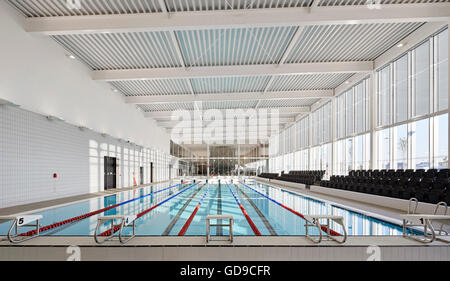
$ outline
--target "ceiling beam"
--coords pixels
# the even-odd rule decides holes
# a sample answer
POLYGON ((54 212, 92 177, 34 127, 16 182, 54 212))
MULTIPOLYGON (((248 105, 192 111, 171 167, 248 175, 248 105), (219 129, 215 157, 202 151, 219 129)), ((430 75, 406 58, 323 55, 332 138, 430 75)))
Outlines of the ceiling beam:
MULTIPOLYGON (((291 112, 286 112, 280 111, 278 115, 280 119, 281 118, 286 117, 290 117, 294 118, 298 116, 304 116, 310 112, 303 113, 291 112)), ((151 117, 149 116, 147 117, 153 119, 156 121, 171 121, 172 119, 172 117, 170 113, 169 114, 159 115, 151 117)), ((269 110, 268 113, 270 113, 269 110)), ((267 115, 270 116, 270 114, 267 115)))
POLYGON ((194 96, 190 94, 180 95, 160 95, 138 96, 133 96, 125 97, 125 103, 132 104, 150 104, 171 103, 188 102, 205 101, 203 102, 212 101, 240 101, 261 99, 262 100, 272 100, 295 99, 325 98, 330 98, 334 96, 334 90, 303 90, 301 91, 291 91, 269 92, 262 93, 258 92, 238 93, 227 93, 205 94, 199 94, 194 96))
MULTIPOLYGON (((283 107, 275 109, 269 108, 267 110, 267 114, 269 115, 273 115, 277 113, 277 110, 280 117, 284 114, 292 114, 307 113, 311 112, 311 110, 309 106, 302 106, 300 107, 283 107)), ((148 112, 144 112, 144 116, 148 118, 160 119, 165 118, 171 118, 176 111, 152 111, 148 112)), ((192 117, 194 112, 195 111, 189 110, 188 110, 191 114, 192 117)), ((260 108, 256 111, 259 112, 263 109, 267 109, 265 108, 260 108)), ((225 114, 222 116, 226 116, 226 110, 222 110, 225 114)), ((247 110, 245 108, 242 110, 247 110)), ((247 109, 252 110, 252 108, 247 109)))
POLYGON ((49 35, 57 35, 108 32, 123 32, 165 30, 187 30, 221 28, 230 28, 256 26, 292 26, 350 24, 381 23, 450 21, 450 3, 427 3, 425 4, 383 4, 381 9, 368 9, 366 5, 346 6, 315 7, 312 14, 309 7, 277 8, 215 11, 179 12, 171 14, 169 18, 166 12, 158 13, 114 15, 76 16, 29 18, 25 20, 25 30, 29 32, 41 33, 49 35))
POLYGON ((186 68, 160 68, 150 69, 128 70, 104 70, 92 71, 92 79, 99 81, 113 81, 134 80, 157 79, 198 78, 219 77, 242 76, 271 75, 306 74, 331 73, 350 73, 369 72, 373 70, 373 61, 365 61, 363 62, 335 62, 313 63, 304 63, 286 64, 280 65, 276 64, 258 65, 219 66, 198 67, 186 68))
MULTIPOLYGON (((226 122, 234 119, 221 119, 223 120, 219 120, 207 121, 205 120, 201 122, 202 121, 191 122, 193 123, 189 125, 187 124, 180 124, 180 121, 157 121, 157 125, 161 127, 170 128, 172 128, 178 125, 185 125, 181 127, 193 127, 191 128, 198 127, 205 127, 212 123, 212 122, 216 122, 216 121, 221 123, 226 126, 226 122)), ((286 123, 295 122, 295 118, 293 117, 280 117, 278 120, 279 123, 282 124, 286 123)), ((270 119, 267 119, 267 126, 270 126, 270 119)), ((265 127, 261 125, 260 125, 259 127, 265 127)), ((248 127, 246 126, 239 126, 242 127, 248 127)))

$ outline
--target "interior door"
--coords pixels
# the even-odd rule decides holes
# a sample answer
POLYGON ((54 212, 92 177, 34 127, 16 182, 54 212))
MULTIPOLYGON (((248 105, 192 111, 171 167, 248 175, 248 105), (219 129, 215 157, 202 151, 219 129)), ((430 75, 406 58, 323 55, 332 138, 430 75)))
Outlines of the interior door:
POLYGON ((104 189, 106 190, 111 189, 115 189, 116 187, 116 173, 117 163, 116 158, 112 157, 105 156, 104 159, 104 189))

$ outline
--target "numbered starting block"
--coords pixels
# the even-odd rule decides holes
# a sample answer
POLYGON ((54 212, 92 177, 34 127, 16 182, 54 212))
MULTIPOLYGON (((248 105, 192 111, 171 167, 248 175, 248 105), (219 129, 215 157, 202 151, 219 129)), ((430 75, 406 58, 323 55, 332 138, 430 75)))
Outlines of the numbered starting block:
POLYGON ((0 217, 0 220, 5 220, 10 221, 12 220, 13 222, 8 232, 8 240, 12 243, 19 243, 35 238, 39 235, 39 227, 40 229, 39 221, 44 217, 41 215, 22 215, 24 216, 11 217, 13 216, 5 217, 0 217), (26 236, 19 236, 19 229, 22 227, 31 227, 35 228, 36 232, 34 235, 26 236))
MULTIPOLYGON (((433 222, 443 224, 450 224, 450 215, 439 215, 417 214, 407 214, 400 217, 403 219, 403 237, 413 239, 425 243, 429 243, 433 242, 436 238, 436 231, 433 225, 433 222), (423 227, 423 234, 415 234, 413 229, 418 227, 423 227)), ((438 231, 438 235, 440 235, 442 231, 438 231)))
POLYGON ((347 238, 346 230, 344 225, 344 221, 342 216, 325 215, 304 215, 306 222, 305 227, 306 233, 306 237, 315 243, 320 243, 323 238, 322 230, 324 230, 326 234, 326 238, 329 240, 332 240, 341 244, 345 242, 347 238), (338 236, 332 235, 331 230, 331 220, 337 224, 342 226, 344 234, 338 236), (309 227, 317 227, 319 234, 316 239, 309 235, 309 227), (327 220, 326 224, 321 224, 319 220, 327 220), (339 239, 335 237, 341 237, 339 239))
POLYGON ((107 241, 112 239, 117 231, 119 232, 119 240, 122 245, 126 243, 135 237, 135 221, 138 217, 135 215, 114 215, 112 216, 104 216, 98 217, 97 224, 94 235, 95 242, 98 244, 102 244, 107 241), (103 238, 103 236, 99 236, 98 231, 101 225, 108 222, 111 222, 111 227, 109 235, 103 238), (123 233, 124 228, 132 228, 132 236, 124 236, 123 233), (116 226, 115 223, 117 221, 119 222, 116 226))

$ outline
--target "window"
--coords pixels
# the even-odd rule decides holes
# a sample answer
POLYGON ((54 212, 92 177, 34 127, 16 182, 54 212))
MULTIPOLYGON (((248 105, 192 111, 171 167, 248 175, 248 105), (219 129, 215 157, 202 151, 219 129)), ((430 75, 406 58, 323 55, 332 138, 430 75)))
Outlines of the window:
POLYGON ((345 140, 345 144, 346 158, 345 174, 349 173, 347 172, 353 169, 353 138, 349 138, 345 140))
POLYGON ((331 115, 332 111, 331 102, 327 102, 323 107, 323 134, 322 143, 331 141, 331 129, 332 131, 331 122, 331 115))
POLYGON ((346 95, 344 93, 337 98, 336 109, 337 115, 337 137, 340 138, 345 137, 345 99, 346 95))
POLYGON ((345 140, 340 140, 334 143, 334 157, 335 161, 334 166, 334 174, 338 175, 342 175, 345 174, 345 140))
POLYGON ((312 170, 319 170, 321 165, 321 151, 320 146, 316 146, 316 147, 311 148, 311 161, 310 166, 312 170))
POLYGON ((390 130, 389 128, 377 132, 378 135, 377 139, 378 143, 378 168, 381 169, 390 169, 390 130))
POLYGON ((429 113, 430 99, 430 45, 428 41, 417 47, 413 52, 413 89, 413 110, 414 116, 419 116, 424 115, 429 113))
POLYGON ((378 125, 382 126, 390 124, 390 106, 391 90, 390 92, 391 84, 390 72, 391 68, 390 65, 377 72, 379 76, 378 95, 378 125))
POLYGON ((407 54, 394 63, 395 67, 395 122, 401 122, 407 120, 408 96, 408 67, 407 54))
POLYGON ((296 133, 296 150, 299 150, 305 148, 309 145, 309 119, 310 118, 306 117, 297 122, 295 127, 296 133))
POLYGON ((366 82, 364 81, 360 83, 355 87, 355 113, 356 133, 360 133, 365 131, 366 129, 366 96, 366 82))
POLYGON ((370 165, 370 135, 369 133, 364 135, 360 135, 354 138, 354 143, 355 151, 354 149, 355 156, 355 160, 353 168, 357 170, 360 169, 369 169, 370 165))
POLYGON ((346 136, 349 136, 353 134, 353 93, 352 89, 346 92, 346 114, 345 112, 346 118, 346 136))
POLYGON ((407 126, 408 125, 404 124, 396 127, 395 126, 393 131, 394 137, 393 136, 394 141, 394 161, 393 168, 398 169, 407 169, 407 159, 408 159, 407 155, 408 149, 407 126))
POLYGON ((434 168, 440 169, 448 167, 448 114, 445 114, 434 117, 434 168))
POLYGON ((325 170, 327 176, 331 171, 330 172, 331 164, 331 143, 329 143, 322 146, 322 165, 321 170, 325 170))
POLYGON ((417 169, 427 169, 430 167, 429 158, 429 119, 424 119, 419 121, 410 123, 410 130, 407 134, 411 137, 412 149, 411 156, 412 154, 412 168, 417 169))
POLYGON ((449 72, 448 65, 448 29, 447 29, 436 36, 435 40, 436 48, 435 46, 437 60, 436 69, 436 77, 437 81, 436 85, 437 101, 437 110, 440 111, 448 109, 448 70, 449 72))

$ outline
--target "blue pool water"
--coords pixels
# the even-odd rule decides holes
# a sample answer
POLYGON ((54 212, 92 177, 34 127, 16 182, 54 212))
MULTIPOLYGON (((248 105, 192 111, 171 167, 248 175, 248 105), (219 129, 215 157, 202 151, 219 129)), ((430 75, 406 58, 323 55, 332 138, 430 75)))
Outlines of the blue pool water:
MULTIPOLYGON (((262 235, 305 235, 304 219, 277 204, 278 202, 304 215, 311 214, 330 214, 343 216, 348 235, 402 235, 402 227, 394 224, 370 217, 336 206, 281 189, 258 183, 248 184, 207 184, 201 183, 178 185, 166 189, 171 186, 156 185, 131 191, 127 191, 104 197, 87 200, 35 213, 43 215, 40 225, 45 226, 114 205, 127 202, 102 213, 41 233, 41 235, 66 236, 90 236, 94 234, 98 216, 113 215, 125 215, 138 214, 162 202, 165 202, 136 220, 136 234, 143 236, 177 235, 186 223, 193 212, 199 206, 197 211, 184 235, 206 235, 206 215, 224 214, 232 215, 234 219, 233 231, 234 235, 256 235, 250 224, 237 202, 242 205, 251 220, 262 235), (268 200, 264 195, 274 200, 268 200)), ((210 229, 213 235, 228 235, 228 228, 224 227, 210 229)), ((11 222, 0 224, 0 235, 7 235, 11 222)), ((339 226, 332 225, 333 230, 343 233, 339 226)), ((100 231, 106 231, 110 225, 103 225, 100 231)))

